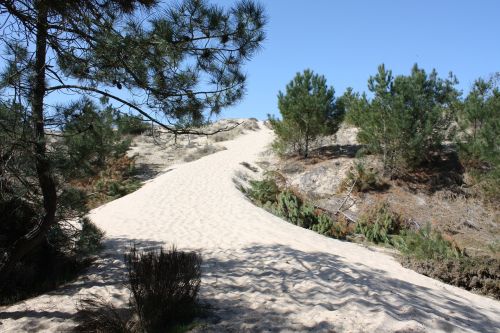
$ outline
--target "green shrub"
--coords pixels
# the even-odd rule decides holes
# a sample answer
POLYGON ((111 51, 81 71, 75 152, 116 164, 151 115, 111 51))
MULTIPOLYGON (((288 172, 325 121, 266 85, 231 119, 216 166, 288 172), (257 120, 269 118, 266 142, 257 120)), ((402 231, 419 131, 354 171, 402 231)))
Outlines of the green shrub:
POLYGON ((137 312, 142 329, 147 332, 163 332, 172 324, 185 322, 191 320, 196 312, 197 296, 201 280, 201 258, 199 254, 192 252, 181 252, 173 248, 167 251, 161 249, 157 250, 140 252, 134 246, 125 257, 129 278, 129 283, 132 297, 131 301, 137 312))
POLYGON ((278 215, 283 217, 292 223, 296 225, 307 229, 311 229, 314 225, 318 223, 318 218, 316 214, 313 206, 306 203, 298 196, 290 190, 285 190, 278 195, 276 204, 275 211, 278 215))
POLYGON ((500 299, 500 260, 497 258, 483 257, 460 257, 458 258, 454 257, 435 259, 419 259, 412 256, 404 256, 401 260, 402 265, 432 278, 438 279, 446 283, 470 290, 499 299, 500 299))
POLYGON ((277 201, 277 197, 280 191, 274 179, 268 177, 262 180, 254 180, 250 181, 250 187, 247 192, 248 196, 259 203, 259 204, 263 205, 269 202, 273 203, 277 201))
POLYGON ((318 217, 317 222, 314 226, 313 224, 312 230, 323 235, 330 237, 332 237, 332 230, 334 225, 334 221, 328 216, 325 214, 320 214, 318 217))
POLYGON ((349 90, 343 99, 346 105, 349 121, 359 127, 358 138, 359 142, 365 144, 368 151, 372 153, 381 154, 384 166, 384 172, 391 175, 405 172, 418 166, 423 162, 431 159, 434 153, 442 152, 442 143, 445 137, 446 131, 450 126, 458 101, 459 92, 454 87, 457 82, 453 77, 441 80, 434 69, 429 75, 415 64, 410 75, 393 77, 392 72, 385 69, 384 65, 380 65, 375 76, 370 77, 368 87, 374 96, 371 100, 365 95, 354 94, 349 90))
POLYGON ((449 258, 459 258, 464 256, 464 251, 462 250, 449 240, 445 239, 441 233, 431 228, 430 223, 416 231, 412 230, 406 230, 393 242, 397 249, 398 249, 405 255, 413 257, 417 259, 433 259, 437 260, 449 258))
POLYGON ((356 225, 356 232, 364 235, 368 241, 376 243, 391 243, 391 236, 399 234, 404 227, 404 219, 399 215, 391 210, 387 202, 382 202, 377 204, 372 208, 362 214, 356 225))
POLYGON ((82 218, 80 224, 81 222, 81 229, 77 235, 77 239, 75 245, 76 253, 80 256, 87 256, 95 254, 99 252, 102 248, 102 241, 104 237, 105 233, 87 218, 82 218))

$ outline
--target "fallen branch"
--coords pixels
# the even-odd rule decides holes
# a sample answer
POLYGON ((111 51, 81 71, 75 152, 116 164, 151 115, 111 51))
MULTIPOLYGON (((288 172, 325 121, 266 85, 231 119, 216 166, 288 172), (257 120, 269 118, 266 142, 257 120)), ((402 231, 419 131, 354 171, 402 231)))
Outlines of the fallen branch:
POLYGON ((350 196, 355 185, 357 181, 358 180, 354 180, 354 181, 347 194, 343 201, 334 214, 335 215, 337 215, 340 211, 344 205, 347 201, 350 196))

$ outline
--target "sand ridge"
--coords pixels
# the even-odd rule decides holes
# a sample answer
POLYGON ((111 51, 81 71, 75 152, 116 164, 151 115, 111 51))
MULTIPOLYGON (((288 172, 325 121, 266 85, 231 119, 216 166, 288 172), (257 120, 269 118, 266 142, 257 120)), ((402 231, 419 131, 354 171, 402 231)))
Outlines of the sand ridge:
POLYGON ((199 251, 204 258, 201 301, 209 306, 211 315, 199 331, 227 332, 262 331, 385 332, 500 332, 500 302, 431 279, 404 268, 391 256, 351 243, 330 239, 288 223, 253 205, 235 187, 232 180, 234 173, 242 169, 241 162, 253 162, 272 140, 273 133, 263 125, 260 130, 224 143, 228 149, 189 163, 169 167, 167 171, 146 184, 138 191, 93 210, 90 215, 93 221, 107 233, 105 256, 84 277, 56 291, 7 307, 0 308, 0 332, 44 331, 51 332, 70 328, 77 300, 88 293, 100 294, 119 304, 127 302, 128 296, 122 284, 124 277, 122 254, 133 241, 144 247, 175 244, 179 248, 199 251))

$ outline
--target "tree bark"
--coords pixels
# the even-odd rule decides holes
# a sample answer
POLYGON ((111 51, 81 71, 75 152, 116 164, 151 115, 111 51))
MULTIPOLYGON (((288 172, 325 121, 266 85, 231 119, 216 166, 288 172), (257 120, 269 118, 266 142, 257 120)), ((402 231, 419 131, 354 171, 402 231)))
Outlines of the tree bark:
POLYGON ((309 148, 309 125, 306 125, 305 140, 305 151, 304 158, 308 158, 309 148))
POLYGON ((48 26, 47 21, 48 14, 47 7, 44 0, 38 0, 35 6, 37 13, 36 37, 35 77, 32 98, 32 114, 34 125, 35 141, 34 146, 35 156, 36 172, 43 198, 43 203, 44 213, 35 227, 22 237, 14 242, 7 250, 0 259, 0 287, 5 282, 14 265, 44 240, 48 231, 56 223, 55 218, 57 203, 57 195, 55 182, 51 170, 50 160, 47 157, 46 140, 44 128, 44 97, 46 93, 45 75, 48 26))

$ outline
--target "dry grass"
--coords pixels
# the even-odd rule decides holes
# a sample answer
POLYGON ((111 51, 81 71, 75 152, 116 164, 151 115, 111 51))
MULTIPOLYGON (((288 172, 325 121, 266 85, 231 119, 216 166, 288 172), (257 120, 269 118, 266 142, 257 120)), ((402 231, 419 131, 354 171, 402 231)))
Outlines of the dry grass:
POLYGON ((205 156, 210 155, 223 150, 226 150, 227 148, 221 146, 209 144, 205 144, 205 145, 201 147, 196 149, 183 158, 185 162, 191 162, 199 159, 205 156))

